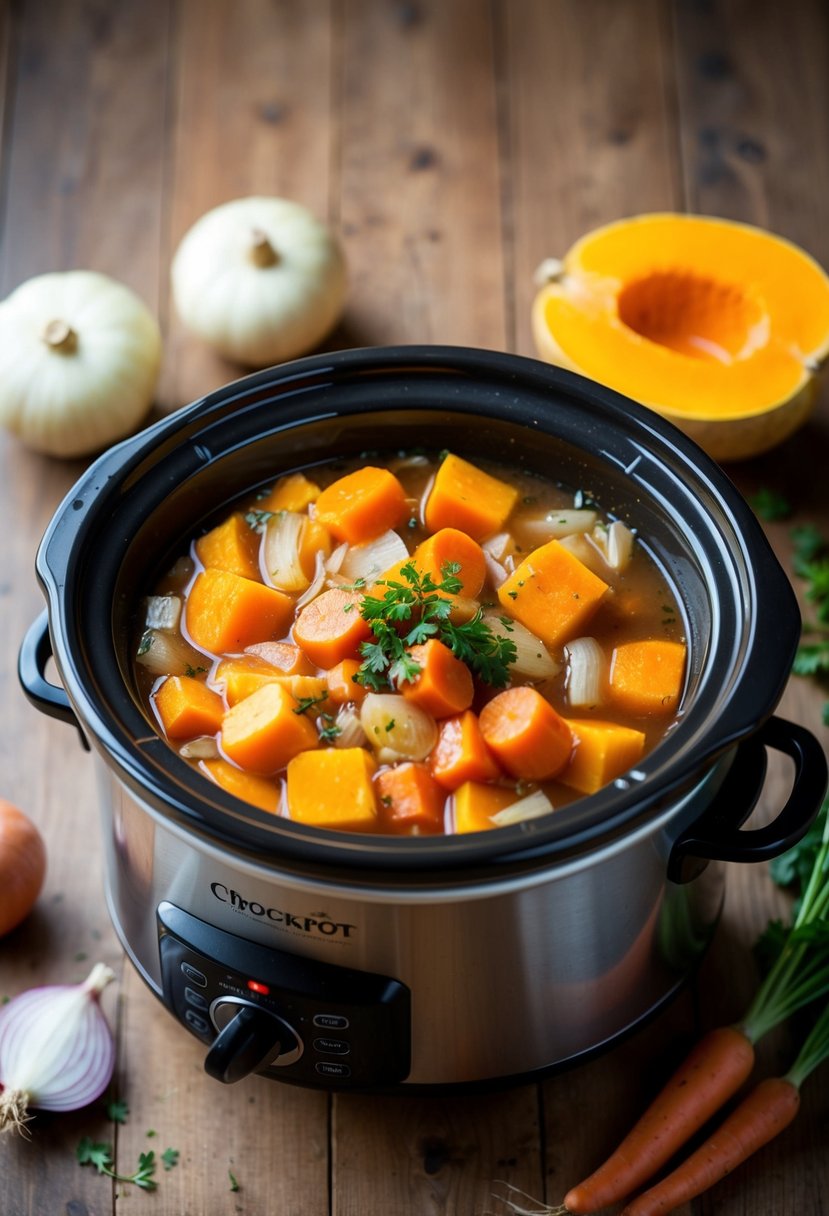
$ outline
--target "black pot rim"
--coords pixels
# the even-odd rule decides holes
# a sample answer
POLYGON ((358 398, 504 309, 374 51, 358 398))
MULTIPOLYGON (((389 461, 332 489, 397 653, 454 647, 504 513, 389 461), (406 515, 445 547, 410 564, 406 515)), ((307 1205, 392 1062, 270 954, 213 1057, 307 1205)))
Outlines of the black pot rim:
POLYGON ((164 814, 232 849, 253 850, 274 860, 425 875, 430 872, 545 863, 591 850, 625 835, 667 806, 719 757, 755 731, 772 712, 784 689, 799 636, 800 618, 794 593, 752 512, 723 471, 670 422, 611 390, 546 363, 500 352, 438 346, 397 346, 349 350, 309 357, 245 377, 210 394, 104 453, 82 476, 55 513, 38 551, 37 572, 48 601, 50 631, 58 670, 83 730, 125 783, 164 814), (400 838, 316 830, 251 808, 212 784, 177 756, 151 728, 125 684, 113 632, 113 608, 105 596, 115 588, 122 558, 130 543, 129 519, 137 525, 158 502, 196 475, 260 437, 266 420, 270 434, 286 434, 311 423, 355 414, 406 411, 416 408, 517 424, 555 437, 567 432, 587 453, 593 441, 639 454, 624 471, 640 489, 648 487, 637 469, 640 459, 673 497, 670 506, 688 521, 688 542, 709 581, 716 619, 704 660, 701 683, 679 725, 646 757, 633 780, 618 781, 544 819, 466 836, 400 838), (450 404, 406 400, 409 387, 425 391, 434 382, 456 391, 450 404), (357 381, 369 398, 358 410, 337 405, 337 392, 357 381), (91 569, 104 595, 90 595, 91 569), (278 420, 268 411, 279 400, 278 420))

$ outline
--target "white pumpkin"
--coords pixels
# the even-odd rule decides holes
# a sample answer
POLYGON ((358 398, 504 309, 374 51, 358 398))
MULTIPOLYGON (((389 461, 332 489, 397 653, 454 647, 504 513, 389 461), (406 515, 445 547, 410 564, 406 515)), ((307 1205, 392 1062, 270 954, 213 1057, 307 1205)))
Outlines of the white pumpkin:
POLYGON ((54 456, 73 457, 98 451, 131 432, 146 415, 153 398, 161 360, 161 338, 158 325, 146 306, 131 290, 102 274, 84 271, 46 273, 24 282, 0 304, 0 422, 31 448, 54 456))
POLYGON ((227 358, 252 367, 262 367, 288 360, 314 349, 335 325, 345 304, 346 270, 343 254, 332 233, 303 206, 282 198, 250 197, 227 202, 206 213, 185 234, 174 256, 171 270, 174 301, 184 325, 227 358))

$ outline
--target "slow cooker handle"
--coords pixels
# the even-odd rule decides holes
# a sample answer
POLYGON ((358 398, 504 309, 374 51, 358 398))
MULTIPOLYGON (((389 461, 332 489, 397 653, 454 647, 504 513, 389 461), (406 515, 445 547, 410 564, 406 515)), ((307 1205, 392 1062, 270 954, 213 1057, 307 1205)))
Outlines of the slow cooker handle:
POLYGON ((805 728, 773 715, 749 738, 740 744, 730 770, 709 807, 675 842, 669 858, 668 877, 675 882, 686 882, 700 870, 699 859, 751 862, 766 861, 785 852, 801 839, 816 816, 826 791, 829 774, 826 757, 817 739, 805 728), (794 780, 787 800, 772 822, 761 828, 741 830, 741 826, 756 803, 765 777, 765 747, 788 754, 795 763, 794 780))
POLYGON ((46 677, 46 666, 53 653, 48 621, 48 614, 45 609, 28 629, 19 652, 18 675, 23 690, 28 699, 40 712, 76 727, 84 750, 91 750, 83 733, 64 689, 49 682, 46 677))

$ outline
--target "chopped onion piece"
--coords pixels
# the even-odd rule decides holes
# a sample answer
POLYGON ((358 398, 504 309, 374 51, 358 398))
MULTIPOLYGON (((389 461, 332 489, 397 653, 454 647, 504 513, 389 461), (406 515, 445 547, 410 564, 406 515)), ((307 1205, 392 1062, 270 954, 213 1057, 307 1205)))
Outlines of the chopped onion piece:
POLYGON ((168 595, 166 596, 149 596, 145 602, 145 627, 149 629, 155 629, 173 632, 178 629, 181 614, 182 602, 178 596, 168 595))
POLYGON ((304 592, 296 601, 296 610, 302 608, 321 593, 326 583, 326 565, 324 553, 320 550, 316 553, 314 575, 310 584, 304 592))
POLYGON ((400 695, 368 693, 360 708, 361 724, 369 742, 378 752, 383 751, 383 761, 398 759, 423 760, 433 750, 438 738, 438 730, 435 721, 429 714, 400 695))
POLYGON ((543 642, 518 621, 510 619, 508 625, 503 622, 508 618, 494 613, 485 613, 483 620, 496 636, 507 638, 515 644, 517 654, 515 662, 510 665, 510 671, 520 677, 530 680, 545 680, 556 676, 561 669, 560 665, 550 654, 543 642))
POLYGON ((508 577, 508 570, 502 565, 484 548, 483 550, 484 554, 485 564, 488 576, 495 589, 499 588, 508 577))
POLYGON ((375 582, 384 573, 399 562, 408 560, 409 552, 404 542, 397 532, 389 530, 371 542, 349 548, 338 572, 353 581, 363 580, 367 583, 375 582))
POLYGON ((491 820, 497 827, 507 826, 546 815, 554 809, 549 799, 543 792, 539 790, 521 799, 491 816, 491 820))
POLYGON ((179 749, 179 754, 186 759, 192 759, 205 760, 219 758, 219 749, 216 739, 211 736, 202 736, 184 743, 179 749))
POLYGON ((262 542, 262 557, 263 571, 269 583, 279 590, 287 592, 304 592, 308 587, 310 581, 304 572, 300 559, 300 547, 302 535, 307 525, 307 516, 286 510, 277 512, 267 523, 262 542))
POLYGON ((334 549, 330 556, 325 562, 325 567, 328 572, 332 574, 338 573, 340 569, 349 547, 347 542, 344 542, 334 549))
POLYGON ((594 573, 602 579, 606 578, 608 570, 608 565, 603 555, 589 536, 585 534, 571 534, 560 539, 559 543, 569 551, 594 573))
POLYGON ((569 508, 548 510, 543 516, 523 517, 520 522, 521 529, 536 542, 540 543, 546 540, 559 539, 566 536, 589 533, 597 522, 597 512, 593 510, 569 508))
POLYGON ((364 747, 368 742, 358 713, 353 706, 345 705, 340 707, 335 719, 335 726, 339 728, 339 732, 333 739, 334 746, 340 748, 364 747))
POLYGON ((502 532, 496 534, 483 542, 481 546, 485 554, 487 554, 496 561, 501 561, 507 551, 513 544, 512 538, 510 534, 506 532, 502 532))
POLYGON ((632 556, 634 541, 633 532, 623 523, 617 520, 606 526, 598 525, 594 528, 590 538, 604 558, 607 564, 614 570, 620 572, 626 568, 632 556))
POLYGON ((603 650, 595 638, 583 637, 569 642, 564 648, 567 664, 567 673, 565 683, 565 689, 568 702, 575 707, 585 708, 597 706, 602 703, 606 671, 606 662, 603 650))
POLYGON ((143 634, 136 656, 136 662, 157 676, 191 674, 199 670, 206 670, 209 665, 205 655, 193 647, 178 633, 169 633, 163 630, 147 629, 143 634))

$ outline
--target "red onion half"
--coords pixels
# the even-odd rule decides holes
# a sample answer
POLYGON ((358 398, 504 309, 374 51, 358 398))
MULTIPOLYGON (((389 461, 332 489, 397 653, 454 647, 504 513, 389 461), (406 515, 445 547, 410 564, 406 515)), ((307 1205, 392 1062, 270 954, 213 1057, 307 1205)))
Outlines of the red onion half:
POLYGON ((70 986, 52 986, 33 989, 21 994, 0 1010, 0 1081, 4 1090, 0 1094, 0 1132, 11 1130, 23 1131, 29 1108, 57 1111, 73 1110, 88 1105, 102 1094, 109 1082, 114 1068, 115 1046, 111 1031, 99 1003, 100 993, 115 976, 108 966, 98 963, 83 984, 70 986))

